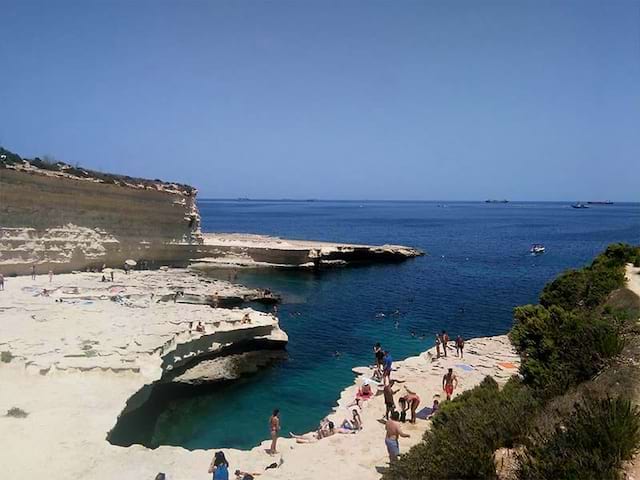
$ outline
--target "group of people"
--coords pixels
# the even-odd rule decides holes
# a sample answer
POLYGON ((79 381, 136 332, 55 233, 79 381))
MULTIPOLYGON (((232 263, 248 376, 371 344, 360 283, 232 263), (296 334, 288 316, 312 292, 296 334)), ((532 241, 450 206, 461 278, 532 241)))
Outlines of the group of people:
POLYGON ((334 422, 325 419, 321 422, 319 427, 315 433, 304 435, 297 435, 290 432, 290 436, 296 439, 296 443, 314 443, 320 440, 331 436, 337 433, 340 434, 353 434, 362 429, 362 421, 357 409, 352 409, 352 419, 345 419, 336 429, 334 422))
POLYGON ((205 328, 204 324, 200 321, 198 321, 194 329, 194 323, 192 320, 189 325, 189 331, 195 330, 196 332, 201 333, 205 333, 205 328))
POLYGON ((381 381, 386 384, 390 382, 390 378, 393 362, 393 360, 388 350, 383 350, 379 342, 374 345, 373 349, 376 363, 375 364, 374 379, 381 381))
MULTIPOLYGON (((373 376, 383 383, 383 393, 385 404, 385 444, 391 462, 397 461, 400 453, 399 442, 400 437, 411 437, 402 430, 402 423, 407 422, 407 414, 409 423, 415 423, 417 418, 417 409, 421 402, 419 395, 405 386, 406 393, 398 399, 400 410, 396 409, 395 396, 400 390, 393 390, 393 383, 391 376, 393 361, 389 351, 383 349, 380 343, 376 343, 373 348, 376 362, 373 376)), ((357 408, 352 410, 352 418, 344 420, 338 427, 331 421, 325 419, 314 433, 303 435, 297 435, 290 432, 290 436, 298 443, 314 443, 337 433, 346 434, 355 433, 362 429, 363 423, 357 408)), ((216 452, 208 472, 213 474, 213 480, 229 480, 228 463, 223 452, 216 452)), ((272 455, 277 453, 277 443, 281 427, 279 409, 274 409, 269 419, 269 425, 271 444, 267 452, 272 455)), ((358 391, 354 402, 350 406, 362 407, 362 403, 372 398, 375 394, 371 386, 372 381, 365 379, 358 391)), ((458 383, 458 378, 450 367, 442 380, 442 387, 449 401, 458 383)), ((436 336, 436 343, 438 358, 442 347, 445 358, 448 340, 448 334, 444 331, 436 336)), ((236 480, 251 480, 260 473, 252 473, 235 470, 236 480)), ((455 342, 457 355, 462 357, 464 345, 463 339, 459 335, 455 342)), ((439 408, 439 399, 435 398, 429 417, 436 413, 439 408)))
MULTIPOLYGON (((215 453, 208 470, 208 473, 212 474, 212 480, 229 480, 229 463, 221 450, 215 453)), ((260 475, 260 473, 252 472, 245 472, 238 469, 234 471, 235 480, 253 480, 255 477, 260 475)))
MULTIPOLYGON (((398 412, 394 396, 401 390, 393 390, 394 381, 390 380, 393 361, 388 350, 384 350, 380 343, 376 343, 373 348, 375 359, 375 365, 373 377, 382 381, 383 385, 383 395, 385 403, 385 410, 384 419, 386 427, 385 443, 391 462, 395 461, 399 454, 399 438, 410 436, 402 431, 401 424, 407 421, 407 412, 409 412, 409 423, 416 423, 417 410, 421 400, 418 394, 405 386, 406 393, 398 399, 400 408, 398 412)), ((454 390, 458 385, 458 379, 452 368, 448 368, 442 379, 442 388, 448 401, 452 397, 454 390)), ((446 358, 449 339, 447 332, 443 330, 440 334, 436 334, 436 348, 438 359, 443 354, 446 358)), ((365 379, 356 396, 355 403, 360 407, 360 402, 365 401, 374 396, 369 380, 365 379)), ((464 341, 459 334, 455 340, 456 355, 463 359, 464 341)), ((439 396, 437 394, 427 418, 431 418, 439 409, 439 396)))
MULTIPOLYGON (((5 286, 5 279, 4 275, 0 272, 0 291, 3 291, 5 286)), ((31 269, 31 278, 32 280, 36 280, 36 266, 32 264, 31 269)), ((48 273, 49 283, 52 283, 54 274, 52 270, 49 270, 48 273)))
MULTIPOLYGON (((438 359, 443 355, 446 359, 447 355, 448 344, 450 340, 447 333, 444 329, 440 334, 436 334, 435 341, 437 356, 438 359)), ((463 358, 464 343, 464 339, 459 335, 455 338, 455 345, 456 355, 461 358, 463 358)))

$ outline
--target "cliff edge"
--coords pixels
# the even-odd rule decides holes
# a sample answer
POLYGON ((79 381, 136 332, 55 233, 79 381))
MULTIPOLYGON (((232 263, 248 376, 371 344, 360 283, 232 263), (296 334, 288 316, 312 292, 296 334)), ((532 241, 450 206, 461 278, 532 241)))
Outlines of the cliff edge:
POLYGON ((197 189, 187 185, 107 174, 76 167, 60 162, 47 162, 40 159, 27 160, 0 147, 0 266, 5 274, 27 274, 34 264, 39 272, 51 270, 61 272, 103 266, 121 266, 126 259, 145 260, 152 262, 186 261, 191 250, 183 246, 201 244, 200 217, 196 204, 197 189))

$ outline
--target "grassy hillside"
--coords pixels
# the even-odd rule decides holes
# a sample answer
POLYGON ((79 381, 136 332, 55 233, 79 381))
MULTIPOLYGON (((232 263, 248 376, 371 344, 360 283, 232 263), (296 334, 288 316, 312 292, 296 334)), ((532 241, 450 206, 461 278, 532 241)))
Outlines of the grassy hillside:
POLYGON ((40 170, 63 173, 74 177, 92 179, 96 179, 108 184, 125 184, 151 186, 159 184, 171 184, 189 194, 193 193, 195 189, 189 185, 167 182, 157 179, 152 180, 101 172, 70 165, 64 162, 47 160, 36 157, 32 159, 23 158, 17 154, 6 149, 0 146, 0 168, 4 168, 8 166, 23 165, 25 161, 32 166, 40 170))

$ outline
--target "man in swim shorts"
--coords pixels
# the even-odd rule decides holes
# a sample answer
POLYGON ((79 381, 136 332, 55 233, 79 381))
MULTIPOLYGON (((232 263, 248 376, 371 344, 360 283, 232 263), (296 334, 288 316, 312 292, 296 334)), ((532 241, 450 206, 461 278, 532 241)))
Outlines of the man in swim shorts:
POLYGON ((450 400, 454 390, 454 387, 458 387, 458 381, 457 376, 453 373, 453 369, 449 368, 447 373, 443 377, 443 388, 446 394, 446 400, 450 400))
POLYGON ((385 443, 389 456, 390 462, 395 462, 398 458, 400 453, 399 444, 399 437, 403 437, 407 438, 411 435, 403 433, 399 421, 399 413, 395 410, 391 415, 391 419, 386 422, 386 432, 385 443))
POLYGON ((447 356, 447 346, 449 339, 448 334, 443 330, 441 335, 442 347, 445 359, 447 356))
POLYGON ((461 358, 463 358, 463 354, 464 342, 463 338, 459 335, 458 335, 455 342, 457 355, 461 358))
POLYGON ((389 415, 396 410, 394 398, 394 393, 398 393, 393 391, 390 384, 385 384, 383 391, 386 409, 384 418, 389 419, 389 415))

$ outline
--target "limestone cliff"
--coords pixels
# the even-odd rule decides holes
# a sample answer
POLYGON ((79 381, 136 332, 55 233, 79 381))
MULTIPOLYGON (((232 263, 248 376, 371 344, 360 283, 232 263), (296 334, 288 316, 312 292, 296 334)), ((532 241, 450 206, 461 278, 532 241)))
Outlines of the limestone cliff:
POLYGON ((0 267, 5 275, 28 273, 34 263, 40 274, 47 271, 62 272, 105 264, 121 267, 125 259, 144 260, 152 262, 184 261, 189 258, 190 249, 184 246, 201 244, 200 219, 196 204, 196 190, 191 186, 105 174, 72 167, 63 163, 49 163, 38 160, 25 160, 0 149, 0 253, 0 267))

